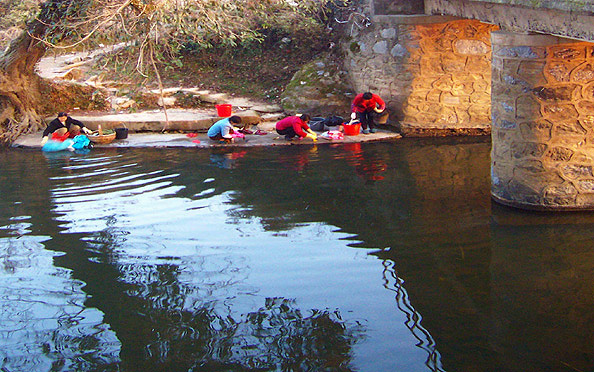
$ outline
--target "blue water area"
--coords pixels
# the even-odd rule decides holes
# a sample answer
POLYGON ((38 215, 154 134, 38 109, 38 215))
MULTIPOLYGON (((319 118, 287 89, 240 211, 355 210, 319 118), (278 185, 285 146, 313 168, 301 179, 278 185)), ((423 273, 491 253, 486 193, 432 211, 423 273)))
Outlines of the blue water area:
POLYGON ((234 149, 94 149, 85 154, 10 149, 0 150, 0 365, 3 371, 511 371, 593 371, 594 213, 532 213, 499 206, 490 200, 489 139, 411 139, 381 143, 234 149))

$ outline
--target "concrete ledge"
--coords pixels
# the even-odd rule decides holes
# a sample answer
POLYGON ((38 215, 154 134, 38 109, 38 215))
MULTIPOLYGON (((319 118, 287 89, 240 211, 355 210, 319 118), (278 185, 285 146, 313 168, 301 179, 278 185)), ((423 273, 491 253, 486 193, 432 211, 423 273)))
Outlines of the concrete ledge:
POLYGON ((575 40, 549 35, 530 33, 518 33, 503 31, 493 31, 491 34, 491 41, 493 46, 544 46, 575 42, 575 40))
MULTIPOLYGON (((82 121, 90 130, 97 130, 99 124, 104 129, 111 129, 121 127, 125 127, 134 132, 148 131, 151 132, 160 132, 164 130, 175 131, 189 131, 206 132, 211 125, 222 118, 217 116, 212 115, 211 110, 185 110, 173 109, 167 111, 167 120, 164 112, 159 110, 134 113, 120 114, 92 115, 77 115, 75 112, 71 114, 72 118, 82 121)), ((242 111, 234 112, 233 115, 241 116, 243 124, 252 125, 256 125, 263 121, 257 111, 249 110, 242 111)), ((54 117, 45 120, 49 122, 54 117)))
POLYGON ((395 24, 406 25, 414 25, 431 24, 444 23, 461 19, 463 19, 458 17, 445 15, 430 15, 421 14, 417 15, 375 15, 370 17, 372 21, 377 22, 387 22, 395 24))

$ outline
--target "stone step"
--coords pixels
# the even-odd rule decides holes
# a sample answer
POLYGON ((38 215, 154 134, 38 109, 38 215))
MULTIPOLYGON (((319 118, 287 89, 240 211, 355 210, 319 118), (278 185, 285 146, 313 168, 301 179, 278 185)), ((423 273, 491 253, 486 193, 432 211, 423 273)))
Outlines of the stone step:
MULTIPOLYGON (((104 129, 110 129, 122 127, 126 127, 132 132, 160 132, 164 130, 171 131, 206 132, 211 125, 222 118, 213 114, 210 110, 206 111, 176 110, 167 110, 167 120, 164 111, 149 111, 133 113, 119 113, 100 115, 76 115, 76 113, 71 114, 72 118, 82 121, 86 127, 92 130, 97 130, 99 124, 104 129)), ((250 110, 245 110, 232 113, 242 118, 242 124, 256 125, 262 122, 262 118, 256 111, 250 110)), ((53 117, 45 120, 48 122, 54 119, 53 117)))

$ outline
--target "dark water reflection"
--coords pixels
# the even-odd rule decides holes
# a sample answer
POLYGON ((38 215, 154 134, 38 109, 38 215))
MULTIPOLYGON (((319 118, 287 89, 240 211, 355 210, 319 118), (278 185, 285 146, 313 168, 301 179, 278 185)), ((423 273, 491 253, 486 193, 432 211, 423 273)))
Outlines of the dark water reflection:
POLYGON ((472 371, 594 371, 592 330, 594 214, 535 214, 496 206, 489 200, 489 140, 432 139, 379 144, 228 150, 93 150, 87 154, 44 154, 34 151, 8 150, 0 152, 0 255, 2 262, 0 293, 0 364, 4 370, 238 371, 243 370, 472 371))

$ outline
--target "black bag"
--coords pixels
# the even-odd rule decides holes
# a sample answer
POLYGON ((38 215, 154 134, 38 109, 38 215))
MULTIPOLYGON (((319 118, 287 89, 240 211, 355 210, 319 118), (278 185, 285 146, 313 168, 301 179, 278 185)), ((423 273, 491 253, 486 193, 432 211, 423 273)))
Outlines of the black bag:
POLYGON ((343 124, 344 120, 344 118, 337 116, 331 115, 333 116, 328 116, 323 122, 326 127, 335 127, 340 125, 343 124))
POLYGON ((319 132, 323 132, 327 130, 324 129, 324 122, 326 119, 322 117, 314 117, 310 119, 309 124, 308 124, 311 130, 319 132))
POLYGON ((312 118, 309 123, 309 127, 313 130, 319 132, 323 132, 334 129, 332 127, 340 126, 339 125, 343 124, 344 120, 342 117, 333 115, 325 118, 317 117, 312 118))

